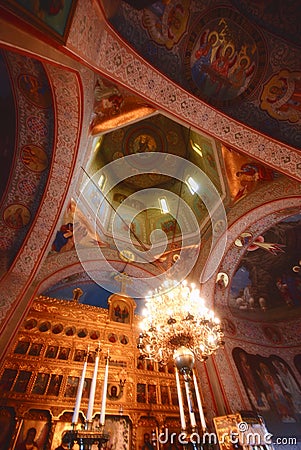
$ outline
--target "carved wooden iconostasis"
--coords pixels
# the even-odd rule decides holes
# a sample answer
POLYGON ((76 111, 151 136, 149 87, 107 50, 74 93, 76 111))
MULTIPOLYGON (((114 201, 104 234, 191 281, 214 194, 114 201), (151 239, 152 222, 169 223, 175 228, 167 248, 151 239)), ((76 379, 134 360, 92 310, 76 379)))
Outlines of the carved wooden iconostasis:
POLYGON ((107 351, 110 356, 106 403, 106 413, 105 430, 111 435, 106 447, 112 450, 126 450, 143 448, 145 432, 157 437, 165 426, 173 431, 180 430, 177 394, 173 366, 161 366, 148 360, 141 359, 137 349, 138 323, 139 317, 134 315, 135 301, 125 294, 113 294, 108 299, 109 309, 80 304, 76 295, 72 301, 62 300, 41 296, 35 300, 27 317, 19 330, 17 337, 0 369, 0 446, 2 450, 15 449, 19 443, 23 442, 29 429, 35 427, 37 441, 40 449, 54 449, 61 444, 63 433, 71 428, 72 416, 85 357, 89 356, 80 409, 78 430, 84 425, 88 404, 97 346, 101 348, 94 407, 93 426, 97 429, 99 422, 105 366, 107 351))

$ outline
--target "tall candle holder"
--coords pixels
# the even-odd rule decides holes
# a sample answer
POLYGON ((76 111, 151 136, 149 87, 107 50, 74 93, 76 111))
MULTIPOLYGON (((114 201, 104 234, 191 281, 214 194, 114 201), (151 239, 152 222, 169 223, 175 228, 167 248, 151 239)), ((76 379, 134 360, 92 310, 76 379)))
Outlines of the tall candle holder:
POLYGON ((98 449, 102 449, 104 444, 109 441, 110 435, 104 429, 105 416, 106 398, 108 379, 109 359, 110 361, 109 352, 106 357, 106 363, 104 379, 102 402, 100 421, 100 426, 95 430, 92 426, 92 421, 97 379, 100 349, 100 343, 96 350, 96 355, 92 381, 90 392, 88 407, 87 416, 83 429, 76 429, 78 419, 83 388, 88 360, 89 348, 85 355, 85 359, 76 399, 72 422, 72 429, 67 431, 64 435, 64 441, 68 444, 68 448, 72 449, 75 443, 79 445, 79 450, 90 450, 93 446, 97 445, 98 449))

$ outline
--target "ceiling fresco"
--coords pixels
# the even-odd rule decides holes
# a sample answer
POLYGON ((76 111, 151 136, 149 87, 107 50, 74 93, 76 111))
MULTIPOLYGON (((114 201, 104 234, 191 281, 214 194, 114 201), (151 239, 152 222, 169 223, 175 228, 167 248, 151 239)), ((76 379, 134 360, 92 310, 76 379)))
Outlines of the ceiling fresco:
POLYGON ((18 54, 2 50, 0 55, 2 68, 1 97, 3 101, 2 107, 7 107, 2 116, 1 135, 4 170, 1 182, 0 247, 1 252, 4 257, 0 259, 5 266, 0 269, 7 270, 14 259, 23 242, 38 209, 47 181, 51 164, 51 158, 54 141, 54 116, 51 89, 47 75, 41 62, 18 54))
POLYGON ((283 3, 277 8, 272 7, 272 3, 256 2, 248 6, 245 1, 239 6, 240 2, 223 2, 222 6, 216 1, 199 2, 194 0, 167 2, 159 0, 142 9, 136 9, 123 1, 110 20, 113 26, 137 51, 141 55, 161 72, 193 94, 234 118, 265 134, 269 135, 289 145, 300 148, 301 109, 300 104, 300 84, 301 74, 298 62, 300 58, 300 50, 296 42, 296 47, 280 38, 288 34, 288 28, 292 22, 292 29, 300 32, 300 9, 297 1, 290 1, 287 10, 283 3), (260 20, 256 15, 259 10, 263 15, 260 20))
POLYGON ((7 1, 0 1, 5 4, 3 5, 15 14, 26 20, 30 25, 42 32, 61 42, 65 41, 76 4, 76 0, 69 0, 49 2, 41 1, 36 1, 30 2, 26 0, 11 0, 7 1))
POLYGON ((301 214, 290 217, 275 225, 254 240, 251 233, 245 232, 235 240, 235 245, 239 248, 246 245, 247 249, 242 258, 235 274, 232 279, 229 301, 230 308, 234 315, 256 321, 276 321, 285 318, 295 318, 301 314, 301 231, 301 214), (252 244, 248 245, 251 240, 252 244))
POLYGON ((132 94, 125 89, 109 82, 98 76, 94 90, 94 97, 93 118, 90 127, 90 131, 92 135, 103 133, 137 120, 155 113, 154 108, 147 104, 146 104, 144 100, 132 94))
POLYGON ((233 5, 242 13, 246 16, 250 18, 258 25, 270 32, 292 42, 293 43, 298 46, 300 45, 301 33, 301 15, 300 4, 298 0, 289 0, 285 1, 279 0, 258 0, 250 2, 249 0, 232 0, 233 5))

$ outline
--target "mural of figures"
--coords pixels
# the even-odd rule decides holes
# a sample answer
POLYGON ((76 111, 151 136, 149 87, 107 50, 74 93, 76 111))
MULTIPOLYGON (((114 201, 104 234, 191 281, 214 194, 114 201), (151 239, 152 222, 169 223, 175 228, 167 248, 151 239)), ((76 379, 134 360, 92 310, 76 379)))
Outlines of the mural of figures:
POLYGON ((235 203, 244 198, 251 193, 259 189, 263 184, 271 183, 276 179, 278 179, 282 175, 263 164, 261 164, 254 160, 232 149, 223 146, 222 148, 225 164, 227 178, 232 200, 235 203))
POLYGON ((11 4, 21 17, 42 31, 46 32, 60 41, 64 42, 68 30, 68 26, 72 16, 76 3, 71 0, 57 1, 41 1, 29 2, 25 0, 8 0, 8 6, 11 4))
POLYGON ((142 383, 138 383, 137 386, 137 402, 140 403, 146 403, 146 385, 142 383))
POLYGON ((288 423, 297 421, 292 416, 293 411, 278 380, 275 375, 267 364, 263 362, 260 362, 257 371, 265 391, 266 396, 269 404, 272 409, 277 412, 282 422, 288 423))
POLYGON ((276 370, 276 375, 278 380, 288 400, 289 404, 293 407, 294 415, 301 416, 301 390, 295 378, 292 374, 288 365, 284 363, 281 359, 276 358, 272 358, 272 363, 276 370))
MULTIPOLYGON (((116 322, 125 323, 129 323, 129 311, 127 307, 124 302, 116 302, 114 305, 113 309, 113 313, 112 320, 116 322)), ((124 342, 121 342, 126 344, 128 342, 122 341, 124 342)), ((120 341, 122 338, 121 336, 120 341)))
POLYGON ((73 376, 68 376, 67 381, 66 388, 64 396, 66 397, 75 398, 77 392, 79 381, 79 377, 73 376))
MULTIPOLYGON (((106 247, 109 245, 102 241, 100 237, 91 226, 83 215, 76 206, 75 202, 71 200, 65 212, 60 226, 56 233, 51 249, 53 251, 59 253, 65 252, 73 249, 75 245, 75 240, 77 245, 92 247, 106 247)), ((103 218, 103 212, 107 202, 101 202, 101 194, 92 181, 86 185, 85 197, 90 207, 92 207, 95 212, 103 218)))
POLYGON ((12 228, 17 229, 24 227, 28 224, 31 218, 31 214, 28 208, 23 205, 19 204, 12 204, 5 209, 4 214, 4 220, 7 226, 12 228))
POLYGON ((109 384, 108 386, 107 393, 107 397, 108 399, 113 401, 118 400, 122 397, 123 393, 123 387, 120 386, 116 384, 109 384))
POLYGON ((29 448, 33 450, 39 450, 39 448, 38 444, 35 440, 37 432, 36 428, 32 427, 27 430, 26 435, 24 441, 20 442, 15 448, 15 450, 26 450, 29 448))
POLYGON ((70 352, 70 349, 65 347, 61 347, 58 355, 58 359, 65 360, 67 360, 70 352))
POLYGON ((261 97, 261 108, 267 111, 270 116, 281 121, 287 120, 294 123, 301 122, 301 72, 291 72, 287 70, 282 70, 272 77, 264 87, 261 97))
POLYGON ((27 413, 27 416, 21 425, 17 440, 12 450, 24 450, 30 448, 34 450, 39 450, 44 449, 48 442, 50 426, 50 421, 49 412, 45 411, 31 410, 27 413))
POLYGON ((30 170, 34 172, 42 172, 47 168, 48 164, 48 157, 45 151, 41 148, 35 145, 31 144, 25 146, 22 148, 21 159, 24 165, 30 170))
POLYGON ((33 356, 39 356, 42 348, 42 344, 39 344, 35 343, 33 344, 32 344, 28 353, 28 355, 33 356))
POLYGON ((51 92, 47 79, 39 78, 33 75, 27 74, 22 74, 19 76, 18 83, 19 87, 23 94, 28 100, 36 105, 40 106, 42 108, 47 108, 51 105, 52 101, 51 92))
POLYGON ((47 391, 47 395, 56 396, 58 396, 62 380, 62 375, 54 374, 50 376, 51 377, 49 385, 47 391))
POLYGON ((246 388, 247 392, 252 404, 253 404, 257 410, 264 409, 269 409, 269 405, 267 404, 267 400, 265 395, 264 390, 258 378, 258 375, 252 366, 251 362, 248 355, 245 351, 241 350, 233 354, 236 364, 239 370, 246 388))
POLYGON ((54 346, 50 345, 51 346, 48 346, 45 356, 47 358, 55 358, 57 355, 58 350, 58 346, 54 346))
POLYGON ((20 371, 14 386, 13 389, 14 392, 23 393, 27 392, 26 391, 27 386, 29 382, 32 372, 28 371, 20 371))
POLYGON ((271 181, 278 175, 272 169, 268 168, 263 165, 258 163, 253 162, 251 163, 246 163, 241 165, 239 169, 236 173, 236 177, 239 179, 240 187, 233 200, 235 202, 239 200, 243 197, 248 193, 252 192, 257 185, 259 186, 259 182, 266 181, 271 181))
POLYGON ((233 358, 253 409, 261 414, 267 423, 269 429, 272 433, 277 434, 289 429, 292 434, 296 433, 300 429, 301 417, 300 411, 301 403, 301 388, 290 367, 284 360, 276 356, 265 357, 248 353, 238 347, 233 349, 233 358), (290 428, 286 428, 289 424, 290 428))
POLYGON ((301 313, 301 280, 300 273, 294 269, 300 258, 301 250, 301 244, 298 238, 301 231, 301 214, 289 217, 270 228, 261 236, 253 237, 251 233, 244 233, 235 240, 235 245, 246 248, 238 268, 232 278, 229 305, 234 314, 245 317, 251 317, 258 320, 275 319, 281 314, 287 317, 295 317, 301 313))
POLYGON ((268 341, 274 344, 280 344, 282 341, 282 336, 281 332, 278 327, 271 325, 267 325, 262 327, 263 332, 268 341))
POLYGON ((158 44, 165 45, 167 49, 171 49, 181 38, 184 34, 189 16, 189 12, 190 0, 180 0, 182 1, 173 2, 157 1, 148 7, 144 9, 142 21, 144 26, 147 30, 151 38, 158 44))
POLYGON ((32 391, 33 394, 43 395, 45 392, 48 382, 50 375, 45 373, 39 373, 35 381, 32 391))
POLYGON ((189 66, 191 70, 190 86, 192 90, 204 98, 216 103, 220 102, 225 103, 245 94, 249 90, 254 88, 254 80, 259 76, 257 68, 258 60, 258 44, 260 45, 261 37, 257 36, 256 29, 251 29, 241 16, 236 17, 236 22, 233 21, 235 14, 228 18, 229 12, 225 10, 221 11, 221 17, 213 19, 210 15, 203 16, 194 30, 192 36, 197 38, 191 38, 188 43, 186 50, 186 72, 188 77, 189 66), (234 40, 233 36, 238 34, 241 36, 241 40, 234 40), (241 27, 244 27, 244 33, 241 32, 241 27))

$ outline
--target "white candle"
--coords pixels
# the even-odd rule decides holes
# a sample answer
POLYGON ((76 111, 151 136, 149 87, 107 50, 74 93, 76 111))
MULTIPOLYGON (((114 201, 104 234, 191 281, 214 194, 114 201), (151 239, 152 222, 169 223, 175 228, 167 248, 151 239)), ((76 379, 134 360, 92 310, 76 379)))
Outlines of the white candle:
POLYGON ((186 424, 184 411, 182 394, 181 389, 179 375, 177 367, 175 370, 176 380, 177 390, 179 405, 180 415, 181 425, 181 429, 182 431, 186 430, 186 424))
POLYGON ((191 427, 195 429, 196 425, 195 415, 193 410, 193 406, 191 396, 190 388, 188 379, 186 379, 185 382, 185 387, 187 399, 188 406, 190 419, 191 427))
POLYGON ((75 404, 74 411, 72 419, 72 424, 77 424, 78 420, 80 406, 82 395, 84 385, 85 377, 87 366, 87 361, 88 353, 87 353, 82 371, 82 373, 80 381, 77 392, 76 400, 75 404))
POLYGON ((93 376, 91 384, 89 400, 87 414, 87 422, 91 422, 92 420, 94 404, 96 387, 98 370, 99 360, 99 347, 98 347, 96 356, 94 369, 93 376))
POLYGON ((100 420, 100 425, 103 426, 104 426, 105 422, 105 411, 106 407, 107 389, 108 381, 109 361, 109 351, 108 349, 105 371, 103 388, 102 403, 101 407, 100 420))
POLYGON ((201 423, 202 428, 203 432, 206 431, 207 428, 204 414, 203 410, 202 403, 198 386, 196 376, 193 370, 193 378, 195 391, 198 405, 199 412, 201 423))

